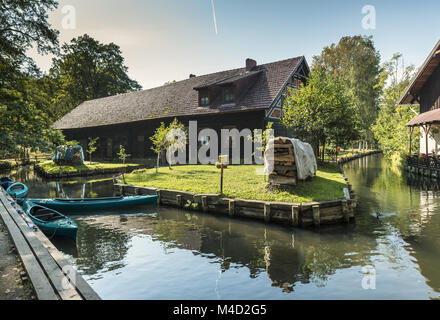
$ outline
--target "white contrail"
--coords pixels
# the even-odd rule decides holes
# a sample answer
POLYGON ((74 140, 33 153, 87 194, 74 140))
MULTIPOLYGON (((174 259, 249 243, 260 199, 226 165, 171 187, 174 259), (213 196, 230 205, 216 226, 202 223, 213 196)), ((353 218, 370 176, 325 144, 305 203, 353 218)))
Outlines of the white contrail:
POLYGON ((211 0, 212 5, 213 17, 214 24, 215 30, 216 35, 218 35, 218 30, 217 26, 216 17, 215 9, 214 0, 211 0))

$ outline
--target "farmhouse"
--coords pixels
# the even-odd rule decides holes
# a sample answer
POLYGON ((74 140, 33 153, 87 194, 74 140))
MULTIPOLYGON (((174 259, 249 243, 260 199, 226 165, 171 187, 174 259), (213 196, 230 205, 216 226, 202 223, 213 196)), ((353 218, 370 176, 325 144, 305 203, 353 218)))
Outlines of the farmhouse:
POLYGON ((268 122, 273 122, 276 135, 289 135, 288 131, 281 125, 282 107, 285 98, 289 93, 289 88, 297 88, 304 83, 310 71, 304 56, 258 65, 255 60, 247 59, 244 67, 201 76, 190 75, 188 79, 156 88, 89 101, 83 103, 55 123, 55 128, 61 129, 69 140, 77 140, 85 148, 89 137, 100 137, 96 158, 107 159, 115 158, 121 144, 134 159, 141 159, 153 156, 149 139, 161 122, 171 122, 175 117, 187 126, 190 121, 197 121, 198 129, 210 128, 219 132, 223 129, 264 129, 268 122))
MULTIPOLYGON (((415 127, 421 127, 421 135, 420 152, 427 155, 438 154, 440 151, 440 132, 438 128, 440 125, 440 40, 435 46, 413 80, 398 101, 398 105, 415 104, 420 104, 420 114, 410 121, 407 125, 410 129, 411 137, 415 127)), ((415 150, 410 150, 411 153, 415 150)))

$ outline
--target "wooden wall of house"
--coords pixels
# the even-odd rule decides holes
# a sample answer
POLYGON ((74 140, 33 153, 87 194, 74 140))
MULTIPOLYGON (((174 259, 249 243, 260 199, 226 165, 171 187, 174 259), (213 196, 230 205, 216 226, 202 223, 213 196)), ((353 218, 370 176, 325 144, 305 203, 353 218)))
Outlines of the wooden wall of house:
POLYGON ((420 103, 421 113, 440 108, 440 65, 433 73, 420 91, 420 103))
MULTIPOLYGON (((63 132, 68 140, 78 140, 83 147, 87 148, 87 142, 89 137, 93 138, 100 137, 97 151, 93 154, 93 158, 98 159, 114 160, 119 150, 120 145, 124 145, 127 153, 131 154, 131 159, 138 159, 153 158, 155 155, 151 148, 152 145, 149 139, 162 122, 170 123, 174 118, 169 118, 165 119, 155 119, 137 122, 99 127, 64 130, 63 132)), ((215 129, 220 135, 220 129, 228 129, 235 128, 241 130, 248 128, 252 130, 265 128, 265 110, 252 111, 206 115, 187 116, 178 118, 185 126, 189 126, 189 121, 198 121, 198 131, 207 128, 215 129)))

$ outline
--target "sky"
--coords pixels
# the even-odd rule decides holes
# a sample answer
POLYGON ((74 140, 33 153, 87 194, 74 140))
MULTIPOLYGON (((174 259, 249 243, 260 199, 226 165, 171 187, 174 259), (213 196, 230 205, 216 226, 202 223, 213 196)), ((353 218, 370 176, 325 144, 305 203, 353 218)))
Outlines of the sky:
MULTIPOLYGON (((60 31, 60 43, 68 42, 73 38, 86 33, 103 43, 113 42, 120 46, 131 78, 137 81, 146 89, 163 85, 167 81, 187 79, 190 74, 201 75, 235 68, 244 67, 246 58, 251 58, 262 64, 304 55, 311 65, 314 55, 319 55, 323 47, 338 42, 341 37, 352 35, 372 35, 383 62, 390 59, 395 52, 403 53, 405 64, 421 65, 440 37, 440 0, 417 1, 397 0, 360 1, 356 0, 301 0, 214 0, 217 32, 215 26, 211 0, 59 0, 59 8, 49 14, 49 22, 60 31), (363 23, 371 11, 361 13, 366 5, 375 7, 375 29, 371 19, 367 21, 370 28, 365 29, 363 23), (72 7, 75 12, 75 23, 66 24, 72 16, 72 7)), ((30 54, 44 72, 51 66, 51 56, 39 56, 34 49, 30 54)))

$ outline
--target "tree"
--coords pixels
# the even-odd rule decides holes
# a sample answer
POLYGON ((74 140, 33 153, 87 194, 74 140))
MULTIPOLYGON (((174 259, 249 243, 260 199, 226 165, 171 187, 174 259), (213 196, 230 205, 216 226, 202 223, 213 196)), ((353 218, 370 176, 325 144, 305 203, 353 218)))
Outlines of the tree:
POLYGON ((97 151, 97 146, 96 146, 99 139, 99 137, 95 138, 96 139, 89 138, 89 140, 87 152, 89 155, 89 161, 91 165, 92 163, 92 154, 97 151))
POLYGON ((126 153, 125 147, 122 145, 120 145, 120 150, 118 154, 117 154, 119 158, 123 163, 125 166, 126 159, 132 155, 126 153))
MULTIPOLYGON (((376 122, 372 127, 374 135, 386 157, 390 158, 394 156, 401 157, 409 152, 409 139, 408 130, 405 125, 418 114, 418 106, 415 111, 411 106, 396 106, 396 102, 409 84, 415 70, 414 66, 403 67, 402 58, 402 54, 398 53, 393 55, 392 59, 383 65, 383 71, 381 75, 381 86, 384 88, 381 100, 379 116, 376 122)), ((418 131, 413 137, 412 146, 413 150, 419 149, 418 131)))
POLYGON ((314 57, 314 68, 318 67, 322 68, 336 79, 342 81, 346 88, 348 93, 352 95, 357 114, 358 119, 357 123, 361 138, 370 143, 374 141, 371 126, 375 121, 378 115, 379 105, 379 98, 381 93, 380 82, 380 73, 381 73, 379 52, 375 48, 372 37, 362 36, 342 37, 338 44, 333 44, 323 49, 321 55, 314 57))
POLYGON ((36 87, 34 80, 42 75, 30 57, 26 57, 27 50, 35 46, 40 54, 57 53, 58 41, 58 31, 51 29, 47 19, 47 12, 57 8, 57 2, 50 0, 29 0, 25 1, 13 0, 2 0, 0 4, 0 144, 3 150, 11 154, 26 156, 28 150, 49 150, 57 143, 64 139, 61 132, 53 130, 50 126, 52 122, 50 118, 41 108, 37 98, 42 92, 36 87))
POLYGON ((347 143, 357 137, 356 126, 356 117, 351 96, 346 94, 345 87, 341 81, 336 80, 329 74, 325 73, 322 68, 315 68, 311 73, 307 81, 307 85, 299 89, 291 91, 283 106, 284 110, 283 124, 288 128, 294 129, 303 139, 308 140, 312 138, 312 142, 315 146, 317 156, 320 156, 319 145, 323 146, 322 158, 324 155, 326 143, 343 144, 347 143))
POLYGON ((58 32, 50 27, 47 12, 56 9, 59 4, 53 0, 29 0, 25 1, 19 0, 1 0, 0 5, 0 77, 1 87, 4 88, 4 81, 13 79, 15 74, 19 73, 25 63, 32 65, 32 60, 26 56, 26 51, 34 46, 37 48, 38 52, 43 54, 56 51, 58 44, 58 32))
POLYGON ((53 60, 53 65, 50 71, 50 77, 56 81, 59 85, 54 98, 57 104, 68 104, 68 111, 85 101, 96 99, 139 90, 142 88, 135 80, 130 79, 127 73, 128 69, 124 64, 124 60, 119 46, 113 43, 107 44, 102 44, 85 33, 85 35, 72 39, 70 43, 63 43, 59 57, 53 60))
MULTIPOLYGON (((157 128, 153 136, 150 137, 150 139, 153 144, 152 150, 157 154, 157 161, 156 172, 158 172, 160 161, 160 156, 162 152, 166 152, 173 144, 176 150, 184 146, 178 145, 178 139, 174 138, 175 139, 169 139, 169 134, 174 130, 180 130, 185 132, 185 126, 181 123, 175 118, 167 127, 163 121, 158 129, 157 128)), ((167 163, 169 164, 169 168, 171 171, 171 163, 167 163)))

